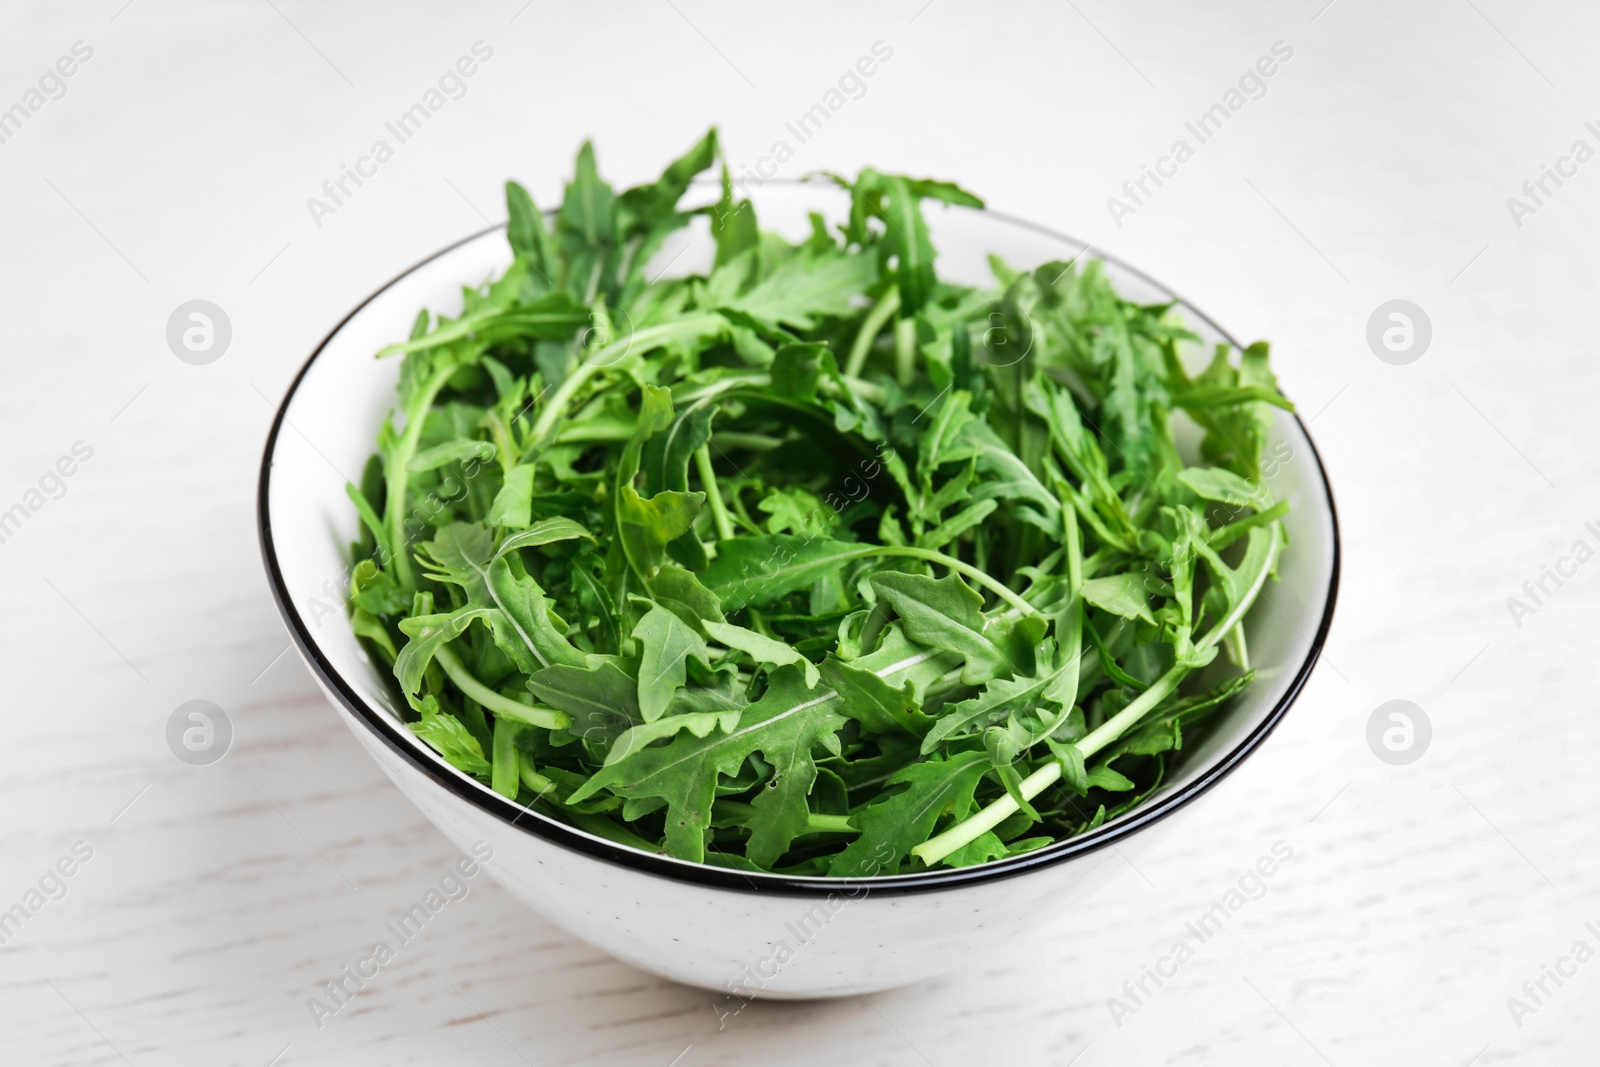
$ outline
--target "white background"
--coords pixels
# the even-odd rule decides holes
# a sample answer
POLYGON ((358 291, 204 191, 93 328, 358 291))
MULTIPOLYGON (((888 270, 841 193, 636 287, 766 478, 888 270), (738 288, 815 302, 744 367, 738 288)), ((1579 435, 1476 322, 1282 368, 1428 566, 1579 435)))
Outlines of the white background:
POLYGON ((79 839, 94 855, 0 952, 0 1059, 25 1064, 799 1064, 1485 1064, 1592 1062, 1596 961, 1517 1025, 1506 1003, 1597 922, 1595 562, 1519 621, 1506 605, 1596 523, 1594 313, 1600 162, 1590 162, 1518 227, 1505 202, 1600 120, 1593 9, 1492 0, 1237 3, 737 4, 692 0, 581 4, 117 0, 5 3, 0 29, 0 108, 11 105, 77 40, 94 55, 0 152, 0 511, 81 440, 94 455, 1 549, 0 910, 16 902, 79 839), (347 310, 408 264, 501 216, 500 182, 515 175, 549 206, 585 136, 618 186, 645 180, 716 121, 735 164, 752 164, 878 40, 894 55, 781 172, 867 166, 960 180, 997 208, 1073 233, 1151 272, 1245 339, 1270 338, 1282 384, 1310 422, 1340 504, 1346 566, 1332 638, 1310 686, 1268 744, 1191 811, 1170 845, 1127 844, 1112 892, 1063 906, 1024 953, 867 1001, 750 1007, 719 1029, 712 996, 641 975, 557 931, 482 877, 337 1018, 316 1030, 304 1001, 381 934, 382 921, 426 891, 456 854, 364 757, 292 652, 266 589, 253 530, 256 463, 273 408, 306 355, 347 310), (1295 857, 1156 997, 1116 1026, 1106 1003, 1279 840, 1295 857), (494 56, 339 212, 315 224, 305 203, 479 39, 494 56), (1159 193, 1117 227, 1105 203, 1281 39, 1294 56, 1159 193), (225 707, 237 732, 231 753, 210 768, 180 764, 164 741, 167 716, 196 697, 225 707), (1415 700, 1433 721, 1432 747, 1408 768, 1381 763, 1364 740, 1368 715, 1388 699, 1415 700), (1433 321, 1432 347, 1408 367, 1381 363, 1364 341, 1368 315, 1393 297, 1417 302, 1433 321), (235 334, 220 362, 190 367, 166 348, 168 314, 193 297, 222 305, 235 334))

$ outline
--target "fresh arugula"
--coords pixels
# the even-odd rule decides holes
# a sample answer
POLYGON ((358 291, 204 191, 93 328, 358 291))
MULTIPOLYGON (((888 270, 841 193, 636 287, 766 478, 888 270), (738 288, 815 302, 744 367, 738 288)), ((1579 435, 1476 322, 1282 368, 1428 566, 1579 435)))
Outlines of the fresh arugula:
POLYGON ((652 182, 618 192, 601 178, 592 146, 584 145, 560 206, 547 217, 519 184, 506 185, 512 265, 491 283, 467 290, 456 318, 421 312, 410 335, 379 354, 402 359, 398 402, 361 484, 348 487, 362 524, 351 581, 352 628, 393 672, 417 734, 453 766, 508 797, 611 840, 693 861, 802 875, 880 875, 1001 860, 1095 828, 1153 794, 1185 741, 1253 679, 1242 623, 1278 566, 1287 507, 1264 487, 1261 461, 1280 396, 1263 345, 1218 350, 1195 376, 1181 358, 1194 339, 1167 305, 1139 305, 1119 297, 1097 263, 1050 263, 1023 273, 994 258, 992 287, 959 286, 940 278, 924 205, 983 206, 954 184, 869 171, 837 182, 850 196, 848 221, 831 232, 819 214, 799 244, 762 231, 723 167, 720 199, 685 207, 691 184, 721 157, 714 130, 652 182), (688 225, 708 225, 718 251, 708 273, 665 278, 649 266, 669 236, 688 225), (1181 460, 1173 429, 1187 419, 1200 439, 1198 466, 1181 460))

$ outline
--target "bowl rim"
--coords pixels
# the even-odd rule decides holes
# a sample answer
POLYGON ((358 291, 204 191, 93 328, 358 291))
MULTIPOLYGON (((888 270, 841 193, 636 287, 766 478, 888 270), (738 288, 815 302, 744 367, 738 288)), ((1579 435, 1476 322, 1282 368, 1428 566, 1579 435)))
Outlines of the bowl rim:
MULTIPOLYGON (((324 655, 292 600, 276 556, 269 503, 273 457, 290 406, 312 366, 340 331, 376 298, 423 267, 465 245, 506 228, 504 222, 481 229, 440 249, 395 275, 355 306, 322 338, 295 375, 275 413, 263 450, 257 488, 257 534, 267 577, 276 604, 301 655, 347 712, 432 782, 484 812, 543 841, 622 868, 708 888, 811 899, 836 893, 913 894, 984 884, 1036 871, 1110 847, 1189 804, 1230 773, 1271 734, 1304 689, 1319 659, 1333 620, 1340 580, 1342 551, 1337 511, 1323 460, 1299 412, 1291 413, 1308 446, 1321 487, 1331 531, 1331 566, 1324 610, 1304 656, 1281 697, 1249 733, 1194 780, 1160 800, 1135 808, 1119 821, 1018 856, 969 866, 876 877, 793 876, 696 863, 607 841, 501 796, 444 762, 425 759, 386 710, 370 706, 324 655)), ((1036 234, 1073 245, 1163 291, 1235 348, 1243 349, 1233 335, 1167 285, 1089 243, 1030 220, 986 208, 969 209, 1036 234)), ((801 185, 803 181, 779 179, 764 184, 801 185)))

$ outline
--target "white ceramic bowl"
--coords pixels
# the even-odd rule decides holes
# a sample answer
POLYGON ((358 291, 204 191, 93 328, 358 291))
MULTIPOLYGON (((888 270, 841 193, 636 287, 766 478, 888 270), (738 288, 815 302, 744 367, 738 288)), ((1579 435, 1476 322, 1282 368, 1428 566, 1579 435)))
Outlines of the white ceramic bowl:
MULTIPOLYGON (((314 352, 291 385, 266 443, 259 488, 260 538, 270 583, 295 643, 347 725, 402 792, 462 849, 484 841, 494 848, 488 870, 505 888, 559 926, 642 970, 741 997, 809 998, 872 992, 967 967, 1070 906, 1107 874, 1088 855, 1151 827, 1210 787, 1258 747, 1291 705, 1317 660, 1334 608, 1340 560, 1334 506, 1316 450, 1297 416, 1280 412, 1268 451, 1270 486, 1292 509, 1286 521, 1291 547, 1246 625, 1259 679, 1187 753, 1183 764, 1146 803, 1092 832, 1012 859, 980 866, 870 879, 801 878, 745 873, 690 863, 613 844, 515 804, 451 767, 403 726, 380 665, 370 662, 345 623, 346 547, 356 536, 358 519, 343 490, 371 456, 381 420, 394 402, 399 360, 375 360, 379 347, 405 337, 419 307, 457 314, 462 284, 477 285, 506 266, 510 257, 501 228, 465 239, 410 269, 353 310, 314 352)), ((998 213, 928 205, 941 276, 963 282, 987 282, 986 256, 995 251, 1022 269, 1081 255, 1084 244, 998 213)), ((807 232, 806 212, 820 207, 833 219, 843 218, 844 199, 831 185, 769 183, 751 194, 762 226, 799 238, 807 232)), ((678 272, 706 269, 713 250, 703 227, 683 232, 656 260, 678 272)), ((1126 297, 1147 302, 1175 299, 1172 293, 1137 272, 1107 259, 1106 270, 1126 297)), ((1179 310, 1207 344, 1232 339, 1191 306, 1179 310)))

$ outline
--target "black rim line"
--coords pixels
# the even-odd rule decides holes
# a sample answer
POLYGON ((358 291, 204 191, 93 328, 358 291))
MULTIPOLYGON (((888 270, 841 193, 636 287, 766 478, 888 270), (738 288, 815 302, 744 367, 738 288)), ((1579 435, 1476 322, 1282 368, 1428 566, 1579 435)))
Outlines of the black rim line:
MULTIPOLYGON (((1315 667, 1331 627, 1340 582, 1342 550, 1336 506, 1321 456, 1299 413, 1292 413, 1315 463, 1328 509, 1332 554, 1326 605, 1306 655, 1282 696, 1248 735, 1192 782, 1164 798, 1132 810, 1115 823, 1020 856, 971 866, 876 878, 797 877, 761 872, 745 872, 648 853, 601 839, 511 801, 445 763, 424 757, 387 712, 370 706, 325 658, 293 603, 276 557, 268 507, 273 454, 292 399, 316 360, 345 325, 383 293, 430 262, 505 226, 500 224, 477 231, 425 257, 372 292, 340 320, 318 344, 296 374, 274 416, 263 450, 257 496, 258 537, 271 591, 297 648, 342 705, 408 762, 455 796, 534 836, 588 856, 623 867, 711 888, 789 896, 814 897, 855 890, 894 895, 940 890, 989 882, 1033 871, 1110 846, 1189 804, 1228 774, 1270 735, 1300 694, 1315 667)), ((1167 294, 1234 347, 1243 349, 1234 336, 1163 283, 1087 243, 1031 221, 984 208, 984 214, 1036 234, 1072 244, 1167 294)), ((799 180, 772 180, 763 184, 801 185, 799 180)))

